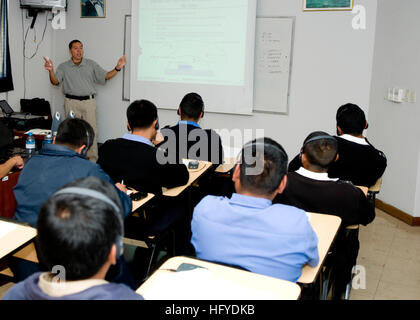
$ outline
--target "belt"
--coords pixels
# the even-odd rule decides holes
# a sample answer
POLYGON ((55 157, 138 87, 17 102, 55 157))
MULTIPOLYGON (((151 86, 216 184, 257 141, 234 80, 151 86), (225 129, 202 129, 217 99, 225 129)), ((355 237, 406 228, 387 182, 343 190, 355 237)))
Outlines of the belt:
POLYGON ((94 99, 94 94, 87 96, 77 96, 66 94, 65 93, 65 97, 70 99, 81 100, 79 101, 85 100, 94 99))

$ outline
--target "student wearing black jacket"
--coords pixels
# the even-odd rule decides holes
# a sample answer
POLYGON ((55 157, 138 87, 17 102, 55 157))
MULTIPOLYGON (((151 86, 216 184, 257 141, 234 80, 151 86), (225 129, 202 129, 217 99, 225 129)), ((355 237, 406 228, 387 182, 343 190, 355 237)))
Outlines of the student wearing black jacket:
POLYGON ((177 164, 159 163, 159 160, 164 158, 160 150, 155 147, 152 142, 155 140, 158 128, 158 119, 156 106, 152 102, 145 100, 140 100, 132 103, 127 110, 128 128, 131 133, 127 133, 121 138, 106 141, 101 147, 98 162, 106 173, 107 172, 114 181, 119 182, 123 181, 128 186, 140 191, 150 192, 158 195, 162 193, 162 187, 170 188, 186 184, 189 178, 189 174, 185 165, 181 164, 177 164))
POLYGON ((349 182, 329 177, 327 172, 329 167, 337 158, 337 139, 324 132, 318 131, 310 134, 304 141, 300 157, 303 166, 295 172, 289 172, 287 176, 288 180, 287 186, 283 193, 275 198, 274 202, 295 206, 309 212, 329 214, 338 216, 343 220, 332 249, 331 263, 335 271, 332 276, 334 283, 333 298, 340 299, 345 290, 345 286, 351 280, 351 269, 356 263, 359 247, 359 242, 357 237, 350 239, 346 237, 346 227, 359 224, 366 225, 374 220, 375 214, 374 208, 362 191, 349 182))
MULTIPOLYGON (((374 147, 363 134, 363 130, 367 129, 368 125, 363 110, 355 104, 348 103, 340 107, 337 111, 336 119, 337 129, 338 159, 329 167, 328 176, 332 178, 338 178, 341 180, 351 181, 354 185, 370 187, 383 175, 387 165, 387 160, 385 154, 374 147)), ((289 163, 289 173, 298 170, 302 165, 298 155, 289 163)))
POLYGON ((200 179, 200 190, 195 190, 192 196, 192 200, 194 204, 198 203, 202 197, 209 194, 216 195, 228 195, 232 192, 233 186, 231 179, 227 179, 215 175, 214 171, 219 165, 223 163, 224 155, 221 138, 214 130, 201 128, 199 124, 204 115, 204 103, 202 97, 196 93, 192 92, 185 95, 181 101, 177 113, 180 118, 177 124, 171 127, 166 127, 161 130, 164 141, 158 145, 159 149, 163 150, 167 156, 169 163, 182 163, 182 159, 193 159, 211 162, 213 165, 200 179))
POLYGON ((200 95, 196 93, 188 93, 183 98, 177 111, 180 117, 180 121, 175 125, 171 127, 164 127, 161 131, 165 141, 158 146, 168 152, 168 158, 171 163, 182 163, 183 158, 200 160, 212 162, 216 166, 223 163, 223 149, 220 136, 213 129, 202 129, 198 123, 204 115, 204 103, 200 95))
MULTIPOLYGON (((162 193, 162 187, 170 188, 184 185, 188 182, 189 176, 188 170, 184 164, 175 164, 161 163, 165 156, 152 143, 156 138, 158 127, 158 119, 157 108, 152 102, 145 100, 137 100, 130 104, 127 110, 127 127, 130 132, 126 134, 121 138, 108 140, 100 147, 98 163, 110 176, 114 181, 120 182, 139 191, 148 192, 157 195, 156 206, 146 215, 145 228, 147 234, 154 235, 158 234, 172 225, 181 223, 184 228, 187 223, 187 213, 185 205, 180 200, 159 197, 162 193)), ((184 244, 188 243, 190 239, 184 239, 184 244)), ((175 241, 181 247, 181 242, 175 241)), ((180 236, 186 232, 179 232, 180 236)))

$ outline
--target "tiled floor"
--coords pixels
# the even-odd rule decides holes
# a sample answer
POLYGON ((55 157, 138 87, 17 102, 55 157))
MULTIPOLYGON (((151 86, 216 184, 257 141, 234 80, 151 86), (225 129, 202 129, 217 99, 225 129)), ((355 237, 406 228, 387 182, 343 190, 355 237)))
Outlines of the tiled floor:
MULTIPOLYGON (((400 299, 409 300, 420 300, 420 227, 412 227, 376 209, 377 214, 373 223, 365 227, 361 226, 359 237, 360 243, 360 249, 358 259, 358 273, 354 281, 354 285, 350 297, 351 300, 396 300, 400 299), (354 288, 359 285, 359 289, 354 288)), ((0 298, 12 285, 10 283, 0 287, 0 298)))
POLYGON ((363 272, 359 272, 354 282, 359 289, 352 289, 350 297, 351 300, 420 300, 420 227, 412 227, 401 221, 377 209, 375 221, 366 227, 361 226, 359 235, 360 245, 358 260, 359 271, 365 271, 365 277, 363 277, 363 272), (363 282, 365 282, 365 289, 362 289, 363 282))

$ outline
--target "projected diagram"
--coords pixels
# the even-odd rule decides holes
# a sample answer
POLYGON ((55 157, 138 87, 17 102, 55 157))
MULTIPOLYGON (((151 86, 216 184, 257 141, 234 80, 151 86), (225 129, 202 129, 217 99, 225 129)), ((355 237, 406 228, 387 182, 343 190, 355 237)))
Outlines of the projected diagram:
MULTIPOLYGON (((208 6, 191 8, 182 5, 183 1, 163 1, 158 4, 148 1, 140 2, 139 13, 139 35, 138 44, 141 48, 142 53, 138 58, 137 80, 182 83, 195 83, 240 86, 244 85, 246 53, 247 5, 238 7, 229 2, 215 0, 208 6)), ((233 2, 247 3, 242 0, 233 0, 233 2)))
POLYGON ((194 50, 187 51, 183 48, 191 48, 191 43, 179 43, 175 46, 171 45, 162 45, 157 49, 149 54, 144 52, 139 58, 139 80, 150 81, 161 81, 172 82, 216 84, 239 85, 243 85, 243 66, 232 61, 229 53, 225 51, 225 47, 205 46, 194 45, 194 50))

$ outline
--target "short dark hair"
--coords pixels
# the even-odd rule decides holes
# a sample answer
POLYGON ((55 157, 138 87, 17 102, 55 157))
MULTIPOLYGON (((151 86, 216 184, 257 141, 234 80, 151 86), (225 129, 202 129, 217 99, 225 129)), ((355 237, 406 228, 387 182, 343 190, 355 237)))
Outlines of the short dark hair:
POLYGON ((331 163, 335 160, 337 153, 337 140, 332 136, 325 132, 320 131, 316 131, 308 135, 303 144, 302 151, 305 155, 310 164, 318 168, 323 170, 328 169, 331 163))
MULTIPOLYGON (((53 194, 41 208, 37 223, 37 252, 41 263, 50 270, 56 265, 60 265, 65 268, 67 280, 80 280, 89 278, 97 273, 107 260, 112 246, 122 231, 121 221, 115 213, 115 209, 109 204, 101 200, 84 195, 65 193, 63 194, 53 194)), ((95 177, 85 177, 67 184, 61 188, 74 187, 86 188, 100 192, 109 198, 121 209, 120 201, 114 186, 107 182, 95 177)))
POLYGON ((153 121, 157 119, 158 115, 156 106, 151 102, 147 100, 136 100, 130 104, 128 108, 126 113, 128 122, 132 130, 136 128, 139 129, 143 129, 147 128, 152 125, 153 121))
POLYGON ((193 119, 198 119, 200 115, 204 110, 204 103, 200 95, 196 93, 192 92, 185 95, 182 100, 180 104, 180 108, 181 114, 193 119))
POLYGON ((91 125, 86 121, 82 119, 78 118, 68 118, 59 125, 57 132, 56 141, 57 144, 71 145, 70 146, 78 148, 82 146, 82 145, 86 145, 88 150, 92 145, 94 140, 95 134, 93 129, 91 125))
POLYGON ((79 43, 83 45, 83 43, 79 40, 75 39, 71 41, 68 46, 69 46, 69 50, 71 50, 74 43, 79 43))
POLYGON ((243 188, 255 194, 262 195, 268 195, 273 193, 279 186, 284 176, 287 172, 288 157, 283 147, 275 141, 269 138, 259 138, 247 143, 243 148, 241 154, 240 180, 243 188), (258 161, 263 161, 262 173, 254 175, 247 174, 247 169, 256 168, 258 161), (246 157, 251 157, 256 160, 254 161, 247 160, 246 157))
POLYGON ((340 127, 344 134, 353 134, 358 135, 362 133, 365 128, 366 123, 366 119, 364 111, 360 107, 355 104, 347 103, 347 104, 340 106, 338 110, 337 109, 336 120, 337 126, 340 127))

